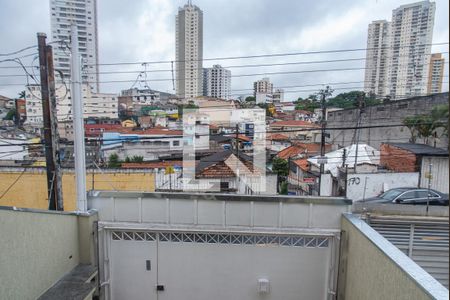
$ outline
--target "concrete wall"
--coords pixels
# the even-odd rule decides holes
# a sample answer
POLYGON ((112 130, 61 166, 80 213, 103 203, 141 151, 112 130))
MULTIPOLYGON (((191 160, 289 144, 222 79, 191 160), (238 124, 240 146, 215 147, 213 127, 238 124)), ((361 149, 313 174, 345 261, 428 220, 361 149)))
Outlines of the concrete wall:
POLYGON ((62 277, 81 262, 90 263, 91 250, 89 250, 92 237, 91 230, 80 234, 79 223, 93 223, 92 216, 78 216, 73 214, 50 212, 16 211, 8 209, 0 209, 0 289, 0 299, 36 299, 62 277))
MULTIPOLYGON (((406 100, 392 101, 391 103, 368 107, 367 108, 362 120, 361 126, 389 125, 400 124, 405 117, 429 113, 433 107, 442 104, 447 104, 449 97, 448 93, 444 93, 427 96, 410 98, 406 100)), ((405 127, 383 127, 381 128, 369 128, 360 130, 360 143, 365 143, 378 149, 382 142, 409 142, 411 135, 409 129, 405 127)), ((359 113, 359 109, 346 109, 341 111, 329 112, 327 118, 327 126, 332 128, 337 127, 356 126, 359 113)), ((354 130, 330 130, 331 138, 326 141, 341 146, 347 146, 351 144, 354 133, 354 130)), ((437 142, 437 146, 446 148, 448 144, 448 138, 442 137, 437 142)), ((423 143, 423 139, 417 139, 416 143, 423 143)), ((430 139, 431 144, 434 139, 430 139)))
POLYGON ((356 201, 376 196, 389 189, 400 187, 417 187, 419 180, 419 172, 415 173, 380 173, 358 174, 348 174, 347 179, 347 198, 356 201))
POLYGON ((354 215, 344 215, 341 222, 343 234, 341 238, 341 252, 346 253, 341 258, 339 269, 338 299, 353 300, 382 300, 386 299, 407 300, 413 299, 417 300, 424 299, 448 299, 448 290, 427 273, 403 253, 363 221, 354 215))
MULTIPOLYGON (((0 192, 4 191, 19 178, 18 180, 0 201, 0 206, 12 206, 24 208, 44 209, 48 209, 46 173, 44 168, 31 168, 21 175, 23 168, 7 168, 0 171, 0 192)), ((96 172, 94 174, 95 189, 104 190, 145 191, 154 192, 155 181, 153 173, 141 171, 105 170, 105 174, 96 172)), ((65 211, 72 211, 76 210, 76 200, 75 177, 74 173, 70 170, 64 170, 62 182, 64 206, 65 211)), ((86 178, 87 190, 92 190, 92 173, 88 173, 86 178)))

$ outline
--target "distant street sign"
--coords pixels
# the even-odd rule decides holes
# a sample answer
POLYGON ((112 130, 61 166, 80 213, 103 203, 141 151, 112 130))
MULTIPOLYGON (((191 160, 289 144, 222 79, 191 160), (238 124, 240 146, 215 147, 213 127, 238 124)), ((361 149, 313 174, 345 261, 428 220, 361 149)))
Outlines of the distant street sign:
POLYGON ((311 177, 309 178, 303 178, 303 182, 306 183, 315 183, 315 178, 311 177))

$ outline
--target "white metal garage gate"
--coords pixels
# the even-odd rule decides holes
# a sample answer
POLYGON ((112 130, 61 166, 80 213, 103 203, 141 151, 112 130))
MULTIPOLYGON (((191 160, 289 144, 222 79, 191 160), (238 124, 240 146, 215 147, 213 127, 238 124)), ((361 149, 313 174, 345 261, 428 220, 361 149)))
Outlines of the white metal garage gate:
POLYGON ((245 300, 266 299, 300 300, 333 299, 336 285, 340 213, 347 211, 347 205, 325 204, 302 203, 298 201, 283 202, 283 198, 276 197, 279 201, 221 201, 217 199, 179 199, 179 193, 177 199, 140 197, 135 201, 128 195, 122 199, 106 197, 91 202, 91 208, 99 209, 99 252, 102 293, 105 299, 121 300, 129 299, 172 300, 241 299, 245 300), (157 205, 168 208, 164 212, 154 213, 157 205), (186 220, 190 212, 193 216, 191 225, 186 220), (140 208, 134 216, 129 207, 140 208), (157 225, 154 218, 162 218, 157 225))

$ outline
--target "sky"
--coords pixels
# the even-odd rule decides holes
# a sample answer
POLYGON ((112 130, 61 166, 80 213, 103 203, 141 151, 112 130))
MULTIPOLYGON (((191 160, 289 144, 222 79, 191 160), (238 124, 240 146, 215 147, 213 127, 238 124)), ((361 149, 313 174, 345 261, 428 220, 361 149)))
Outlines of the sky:
MULTIPOLYGON (((370 21, 382 19, 390 20, 394 8, 414 1, 394 0, 317 0, 313 1, 301 0, 193 0, 194 4, 200 7, 204 14, 204 58, 214 58, 279 53, 293 53, 325 50, 365 48, 367 41, 367 28, 370 21)), ((175 60, 175 16, 179 7, 185 4, 186 0, 98 0, 99 63, 166 61, 175 60)), ((300 96, 304 97, 316 92, 329 83, 336 94, 350 90, 363 90, 364 70, 338 71, 328 71, 334 69, 365 67, 363 59, 357 61, 240 68, 230 68, 233 75, 246 75, 232 78, 232 95, 250 95, 253 82, 268 76, 276 87, 294 86, 286 89, 285 100, 294 100, 300 96), (293 72, 319 70, 320 71, 294 74, 270 75, 274 72, 293 72)), ((0 0, 0 53, 7 53, 36 44, 36 32, 44 32, 50 37, 49 0, 0 0)), ((222 60, 208 60, 203 63, 204 68, 219 64, 225 67, 259 64, 294 63, 316 61, 365 58, 365 51, 344 53, 316 54, 250 59, 222 60)), ((147 84, 151 88, 166 92, 174 93, 172 80, 155 82, 151 80, 171 78, 171 64, 159 64, 144 66, 138 64, 129 66, 101 66, 100 72, 119 71, 169 70, 159 73, 148 73, 147 84)), ((437 0, 433 43, 448 42, 449 32, 449 0, 437 0)), ((0 69, 0 95, 15 97, 25 87, 7 85, 13 83, 26 84, 25 77, 13 77, 9 75, 24 75, 20 69, 0 69)), ((102 74, 100 82, 121 80, 130 82, 101 84, 101 91, 115 93, 131 87, 136 78, 137 74, 102 74)), ((448 45, 433 46, 432 52, 448 52, 448 45)), ((30 64, 33 57, 23 58, 24 65, 30 64)), ((448 82, 448 63, 446 65, 444 82, 448 82)), ((0 63, 0 66, 13 66, 13 63, 0 63)), ((448 83, 444 83, 444 91, 448 91, 448 83)), ((33 53, 32 49, 22 55, 33 53)), ((0 56, 0 61, 9 57, 0 56)), ((146 84, 138 82, 136 87, 146 84)))

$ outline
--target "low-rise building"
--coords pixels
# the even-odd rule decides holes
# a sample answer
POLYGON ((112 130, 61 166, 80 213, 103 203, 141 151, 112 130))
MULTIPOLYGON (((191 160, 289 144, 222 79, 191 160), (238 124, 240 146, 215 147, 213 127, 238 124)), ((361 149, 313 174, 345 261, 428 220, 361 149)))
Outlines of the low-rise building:
POLYGON ((428 183, 430 183, 432 189, 435 189, 444 193, 449 193, 449 187, 448 183, 449 179, 449 154, 447 150, 439 148, 435 148, 424 144, 400 143, 384 143, 380 146, 381 158, 381 165, 387 169, 396 172, 419 172, 419 185, 424 188, 428 187, 428 183))
POLYGON ((297 120, 297 121, 293 120, 289 121, 280 121, 269 124, 270 131, 279 131, 284 134, 288 136, 292 139, 296 139, 300 141, 315 142, 319 141, 320 135, 320 126, 316 124, 310 122, 297 120))
POLYGON ((152 161, 166 158, 170 158, 174 154, 181 155, 184 143, 183 131, 169 130, 168 129, 154 128, 143 130, 131 130, 127 128, 123 128, 114 132, 104 132, 102 136, 103 143, 101 149, 104 159, 106 160, 113 154, 117 154, 120 160, 124 160, 128 157, 138 156, 142 156, 145 161, 152 161))

